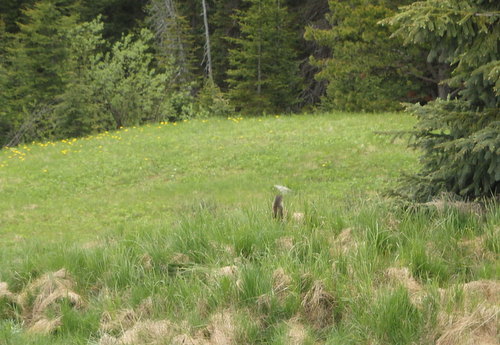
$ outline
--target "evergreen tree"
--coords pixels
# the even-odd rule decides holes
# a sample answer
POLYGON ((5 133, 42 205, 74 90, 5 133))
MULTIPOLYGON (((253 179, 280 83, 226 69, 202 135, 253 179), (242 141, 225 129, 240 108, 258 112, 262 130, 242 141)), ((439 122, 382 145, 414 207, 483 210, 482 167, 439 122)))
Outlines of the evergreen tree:
POLYGON ((305 34, 306 39, 314 41, 331 49, 331 56, 319 60, 311 56, 311 63, 321 69, 315 78, 328 82, 326 97, 322 100, 325 108, 331 108, 352 111, 381 111, 399 108, 400 101, 421 96, 422 84, 418 79, 408 72, 423 70, 419 63, 420 55, 418 49, 401 48, 401 40, 390 40, 390 32, 388 28, 378 25, 378 21, 394 13, 395 7, 409 1, 358 0, 352 1, 329 0, 330 12, 327 16, 331 28, 325 29, 319 29, 308 27, 305 34))
POLYGON ((250 5, 248 10, 238 12, 234 17, 239 23, 241 34, 240 38, 227 38, 238 47, 229 51, 230 68, 227 81, 230 87, 229 96, 237 108, 246 113, 256 113, 291 110, 298 101, 300 80, 298 74, 298 64, 296 60, 296 53, 293 46, 294 42, 293 34, 290 30, 290 18, 287 11, 280 0, 247 0, 250 5))
POLYGON ((10 129, 12 120, 9 115, 10 115, 7 109, 7 101, 6 88, 8 85, 8 77, 6 67, 6 47, 7 37, 5 29, 5 25, 2 19, 0 17, 0 90, 2 90, 0 93, 0 146, 4 143, 6 136, 10 129))
POLYGON ((402 8, 400 12, 386 22, 398 28, 394 35, 403 37, 408 44, 426 42, 430 43, 431 48, 430 55, 444 52, 453 69, 450 84, 459 87, 461 100, 431 102, 425 106, 415 105, 407 107, 419 120, 416 129, 413 133, 415 140, 414 146, 422 151, 422 171, 408 179, 402 190, 407 195, 416 200, 427 200, 442 192, 452 192, 469 199, 500 194, 500 64, 499 60, 500 14, 500 4, 496 1, 466 0, 428 0, 417 2, 402 8))
POLYGON ((184 84, 192 81, 194 68, 193 41, 188 23, 186 19, 180 12, 176 1, 172 0, 152 0, 149 9, 150 14, 149 21, 151 27, 155 35, 158 51, 162 61, 168 64, 173 60, 178 69, 177 74, 179 83, 184 84))
POLYGON ((500 3, 492 0, 429 0, 416 2, 401 8, 401 12, 383 22, 397 27, 394 36, 404 39, 404 44, 424 44, 429 47, 428 56, 429 61, 436 59, 453 67, 452 79, 447 81, 452 86, 457 87, 461 94, 478 106, 494 107, 498 105, 499 75, 499 60, 500 48, 499 44, 500 30, 500 3))
POLYGON ((38 132, 37 136, 47 136, 54 128, 52 119, 48 118, 49 111, 41 111, 46 105, 53 102, 54 98, 64 90, 64 75, 67 71, 67 53, 70 41, 69 30, 76 24, 76 16, 71 14, 68 8, 58 6, 56 2, 51 0, 40 0, 31 8, 23 10, 24 20, 18 23, 19 32, 12 34, 12 38, 7 50, 5 67, 7 71, 8 78, 7 85, 3 85, 4 90, 8 90, 6 97, 6 108, 11 119, 11 131, 17 131, 22 123, 29 124, 29 131, 38 132))
POLYGON ((237 21, 234 20, 234 15, 237 9, 242 11, 248 8, 248 4, 243 2, 243 0, 214 0, 212 20, 211 20, 213 35, 212 34, 213 50, 213 70, 215 83, 220 86, 223 90, 227 90, 228 86, 226 82, 228 78, 227 71, 230 66, 228 53, 230 49, 236 49, 237 45, 228 39, 229 37, 234 38, 239 37, 240 33, 239 27, 237 21))

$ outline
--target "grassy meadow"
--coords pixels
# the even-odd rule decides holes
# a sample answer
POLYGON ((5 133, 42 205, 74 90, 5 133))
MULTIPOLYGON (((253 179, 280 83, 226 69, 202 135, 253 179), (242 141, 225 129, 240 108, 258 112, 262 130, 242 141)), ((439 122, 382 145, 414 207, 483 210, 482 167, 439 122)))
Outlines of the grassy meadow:
POLYGON ((498 339, 498 317, 500 309, 499 255, 500 207, 490 203, 479 213, 451 205, 404 208, 383 194, 402 173, 418 170, 418 153, 408 150, 405 142, 377 132, 410 129, 415 120, 403 114, 334 114, 193 120, 125 129, 84 138, 25 145, 0 151, 0 344, 96 344, 100 345, 173 344, 209 345, 250 344, 397 344, 479 344, 498 339), (271 206, 277 183, 293 189, 285 198, 287 217, 282 222, 271 218, 271 206))

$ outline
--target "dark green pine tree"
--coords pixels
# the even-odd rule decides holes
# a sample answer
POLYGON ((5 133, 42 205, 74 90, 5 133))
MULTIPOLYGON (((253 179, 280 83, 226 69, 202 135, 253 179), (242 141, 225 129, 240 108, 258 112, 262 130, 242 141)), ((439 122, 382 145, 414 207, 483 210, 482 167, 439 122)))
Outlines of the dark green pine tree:
POLYGON ((5 52, 7 40, 4 21, 0 17, 0 91, 0 147, 3 143, 3 138, 5 138, 9 130, 11 121, 9 114, 6 107, 7 100, 6 91, 4 86, 8 85, 8 77, 5 63, 6 51, 5 52))
POLYGON ((422 80, 430 80, 423 72, 426 68, 425 63, 421 63, 421 52, 416 48, 402 47, 401 40, 390 39, 391 31, 387 28, 376 23, 395 12, 398 6, 405 4, 409 0, 355 0, 351 1, 329 0, 330 13, 326 17, 330 25, 329 29, 321 29, 310 26, 306 28, 305 38, 331 50, 331 55, 327 58, 318 59, 311 57, 311 65, 322 69, 316 76, 317 80, 328 82, 327 91, 323 101, 323 107, 351 111, 383 111, 399 109, 401 101, 414 101, 408 96, 417 95, 422 96, 422 80))
POLYGON ((456 194, 466 199, 500 196, 500 62, 499 58, 500 46, 500 5, 499 1, 455 0, 424 0, 400 8, 400 12, 385 21, 396 28, 394 35, 403 38, 406 44, 427 44, 429 48, 429 59, 441 55, 451 68, 451 78, 447 81, 451 87, 457 87, 458 100, 437 100, 422 106, 418 104, 410 106, 407 109, 417 117, 418 122, 413 133, 414 139, 413 146, 422 152, 421 159, 422 166, 420 172, 413 176, 408 177, 399 192, 413 200, 425 201, 434 198, 444 192, 456 194))
POLYGON ((300 80, 294 45, 294 37, 291 30, 290 19, 287 9, 283 4, 283 0, 247 0, 250 6, 246 11, 238 12, 234 17, 239 23, 241 34, 240 38, 227 38, 238 47, 229 51, 230 68, 228 73, 229 96, 236 108, 244 113, 259 114, 265 112, 290 111, 298 101, 298 97, 300 90, 300 80))
POLYGON ((67 7, 61 7, 51 0, 43 0, 34 4, 33 8, 23 9, 23 21, 18 23, 19 31, 12 35, 9 46, 7 48, 5 67, 8 75, 8 85, 2 85, 4 89, 8 90, 6 107, 11 115, 11 131, 16 131, 24 123, 33 122, 32 127, 39 121, 29 117, 38 116, 47 112, 41 110, 64 90, 64 76, 70 39, 66 34, 76 23, 76 18, 67 7))

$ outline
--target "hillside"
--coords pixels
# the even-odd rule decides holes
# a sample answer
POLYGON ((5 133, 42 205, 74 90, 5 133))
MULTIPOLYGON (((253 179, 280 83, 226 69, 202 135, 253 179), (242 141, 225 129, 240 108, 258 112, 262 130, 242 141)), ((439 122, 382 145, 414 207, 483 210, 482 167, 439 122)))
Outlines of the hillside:
POLYGON ((401 114, 337 114, 306 116, 281 116, 196 120, 124 129, 84 138, 32 144, 0 151, 0 342, 8 344, 194 344, 494 344, 498 336, 498 315, 500 310, 499 253, 500 208, 490 203, 483 207, 439 201, 431 205, 403 208, 383 194, 403 171, 417 170, 417 154, 404 148, 406 143, 376 132, 412 128, 413 119, 401 114), (288 214, 283 222, 272 219, 270 209, 276 183, 293 189, 284 199, 288 214))

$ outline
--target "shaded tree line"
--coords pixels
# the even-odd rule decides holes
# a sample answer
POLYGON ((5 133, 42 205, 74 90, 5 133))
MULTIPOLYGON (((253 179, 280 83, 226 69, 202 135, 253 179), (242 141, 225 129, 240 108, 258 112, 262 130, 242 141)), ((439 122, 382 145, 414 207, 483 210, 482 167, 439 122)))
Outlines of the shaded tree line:
POLYGON ((357 1, 349 2, 318 0, 195 0, 189 1, 167 0, 101 0, 97 1, 53 0, 5 0, 0 6, 0 85, 1 89, 0 136, 2 145, 14 145, 21 141, 84 135, 97 131, 151 121, 173 120, 193 116, 226 115, 235 111, 247 114, 293 112, 315 108, 363 111, 395 110, 401 101, 425 101, 433 98, 433 87, 428 87, 430 75, 422 74, 421 49, 402 46, 400 40, 390 39, 391 30, 376 23, 409 1, 357 1))

